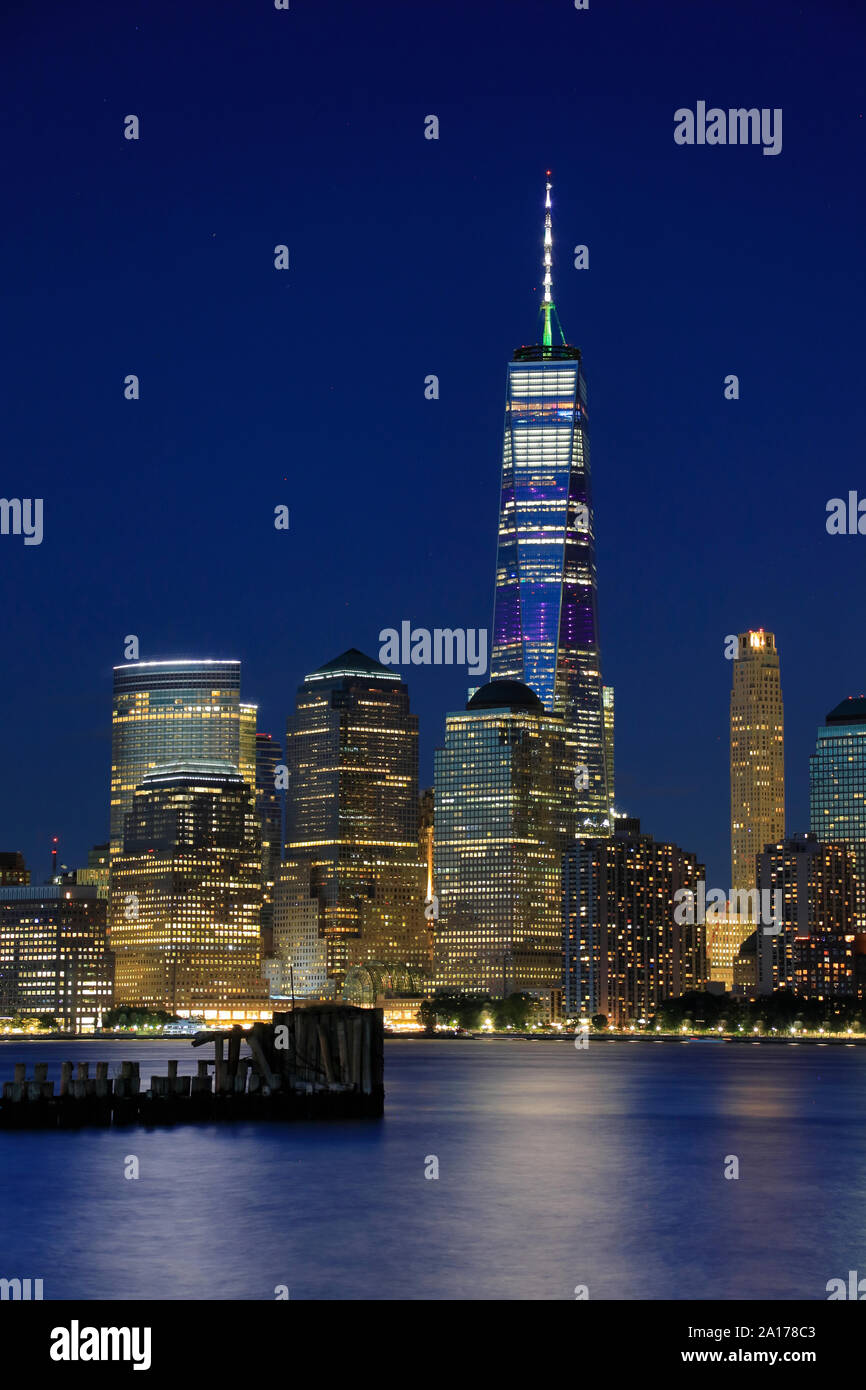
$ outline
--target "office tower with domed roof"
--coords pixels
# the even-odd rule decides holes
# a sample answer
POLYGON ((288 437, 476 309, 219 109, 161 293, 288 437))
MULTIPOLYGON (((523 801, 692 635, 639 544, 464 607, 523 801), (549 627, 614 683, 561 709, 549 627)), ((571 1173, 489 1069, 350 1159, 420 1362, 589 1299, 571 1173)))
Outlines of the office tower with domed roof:
POLYGON ((437 897, 435 980, 440 988, 485 992, 499 998, 523 990, 547 997, 562 983, 562 858, 565 845, 574 838, 573 749, 573 738, 561 716, 547 712, 537 694, 520 682, 496 679, 475 692, 464 711, 447 714, 444 747, 436 752, 435 783, 434 891, 437 897))

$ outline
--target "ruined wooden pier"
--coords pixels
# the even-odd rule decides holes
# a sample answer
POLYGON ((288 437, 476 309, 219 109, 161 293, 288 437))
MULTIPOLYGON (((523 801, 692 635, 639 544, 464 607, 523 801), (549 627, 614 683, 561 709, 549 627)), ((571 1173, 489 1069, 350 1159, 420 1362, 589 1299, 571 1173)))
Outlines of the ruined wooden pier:
POLYGON ((89 1063, 78 1063, 75 1077, 71 1061, 62 1063, 59 1093, 47 1078, 47 1064, 35 1064, 33 1079, 26 1077, 26 1064, 15 1064, 13 1081, 4 1082, 0 1110, 0 1128, 71 1128, 133 1124, 153 1125, 198 1122, 277 1121, 381 1117, 384 1111, 382 1010, 336 1005, 323 1005, 274 1015, 273 1023, 198 1033, 192 1040, 193 1048, 213 1043, 213 1060, 198 1060, 196 1076, 179 1076, 177 1060, 167 1062, 167 1075, 151 1077, 149 1089, 142 1090, 138 1062, 122 1061, 119 1076, 110 1077, 108 1062, 97 1062, 91 1078, 89 1063), (240 1057, 243 1042, 248 1044, 251 1057, 240 1057))

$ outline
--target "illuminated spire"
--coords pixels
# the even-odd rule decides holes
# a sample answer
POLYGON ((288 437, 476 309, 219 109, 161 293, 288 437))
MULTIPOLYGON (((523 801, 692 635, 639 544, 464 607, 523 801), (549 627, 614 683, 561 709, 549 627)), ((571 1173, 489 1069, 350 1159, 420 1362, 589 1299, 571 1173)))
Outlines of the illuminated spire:
POLYGON ((552 294, 552 233, 551 210, 551 193, 550 170, 547 171, 548 180, 546 184, 545 213, 543 250, 543 265, 544 271, 543 282, 544 290, 542 308, 544 314, 543 345, 548 347, 552 345, 551 314, 554 308, 552 294))

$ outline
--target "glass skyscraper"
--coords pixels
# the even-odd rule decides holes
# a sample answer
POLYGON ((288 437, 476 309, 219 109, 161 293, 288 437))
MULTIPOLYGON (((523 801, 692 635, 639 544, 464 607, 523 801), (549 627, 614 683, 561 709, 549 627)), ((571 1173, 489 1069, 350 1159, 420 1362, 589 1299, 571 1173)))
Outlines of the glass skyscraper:
POLYGON ((430 966, 430 930, 424 916, 426 872, 418 847, 418 718, 410 712, 408 688, 398 672, 352 649, 308 675, 298 691, 296 713, 287 720, 286 761, 289 770, 286 816, 286 861, 309 865, 310 894, 319 902, 319 933, 326 943, 328 975, 339 990, 350 966, 372 961, 424 971, 430 966))
POLYGON ((283 792, 277 789, 277 770, 283 759, 281 744, 269 732, 256 733, 256 807, 261 827, 262 843, 262 938, 265 952, 269 954, 273 947, 273 913, 274 889, 283 847, 283 792))
POLYGON ((216 759, 234 764, 250 787, 255 790, 255 706, 240 704, 241 667, 239 661, 201 660, 125 662, 114 669, 110 831, 112 856, 119 850, 135 791, 149 772, 161 764, 179 760, 216 759))
POLYGON ((522 681, 536 693, 547 711, 561 715, 576 733, 575 768, 585 768, 573 778, 579 814, 578 834, 607 832, 611 800, 607 763, 598 615, 593 506, 591 488, 586 382, 579 349, 565 343, 553 344, 553 321, 559 323, 552 297, 551 184, 547 182, 545 203, 543 328, 541 344, 517 348, 507 371, 504 441, 491 667, 491 679, 522 681))
POLYGON ((167 764, 145 776, 126 816, 121 850, 113 863, 110 905, 111 939, 116 959, 115 1002, 234 1021, 267 1014, 267 989, 261 976, 261 833, 253 792, 231 762, 198 759, 167 764))
POLYGON ((563 719, 546 711, 535 692, 519 682, 494 681, 476 690, 465 711, 447 714, 444 747, 435 753, 434 889, 440 905, 436 936, 435 977, 438 987, 485 992, 501 998, 517 990, 548 994, 562 983, 561 863, 565 847, 574 834, 573 764, 565 753, 569 734, 563 719))
POLYGON ((819 729, 815 753, 810 757, 810 783, 811 829, 822 843, 848 846, 852 854, 856 879, 856 916, 858 933, 866 932, 866 697, 850 697, 844 700, 827 715, 825 725, 819 729))
POLYGON ((242 701, 239 707, 239 753, 237 763, 238 769, 246 784, 255 789, 257 784, 257 726, 258 706, 242 701))

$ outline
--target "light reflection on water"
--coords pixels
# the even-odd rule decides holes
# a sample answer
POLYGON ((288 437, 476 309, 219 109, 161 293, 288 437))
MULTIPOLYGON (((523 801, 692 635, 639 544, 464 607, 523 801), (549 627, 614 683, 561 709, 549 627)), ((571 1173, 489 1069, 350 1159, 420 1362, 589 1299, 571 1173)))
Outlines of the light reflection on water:
MULTIPOLYGON (((590 1298, 826 1298, 826 1280, 866 1268, 866 1049, 598 1042, 578 1051, 568 1042, 389 1040, 386 1045, 386 1118, 383 1122, 220 1126, 0 1134, 0 1276, 44 1278, 46 1298, 273 1299, 275 1285, 288 1284, 292 1299, 571 1299, 576 1284, 588 1284, 590 1298), (124 1180, 124 1158, 134 1153, 140 1159, 141 1179, 124 1180), (723 1178, 727 1155, 739 1157, 740 1179, 723 1178), (439 1159, 439 1180, 424 1179, 425 1158, 439 1159)), ((14 1061, 46 1061, 55 1080, 63 1059, 109 1060, 114 1075, 122 1058, 139 1059, 143 1086, 175 1056, 184 1075, 207 1053, 177 1039, 170 1042, 2 1043, 0 1080, 11 1078, 14 1061)))

